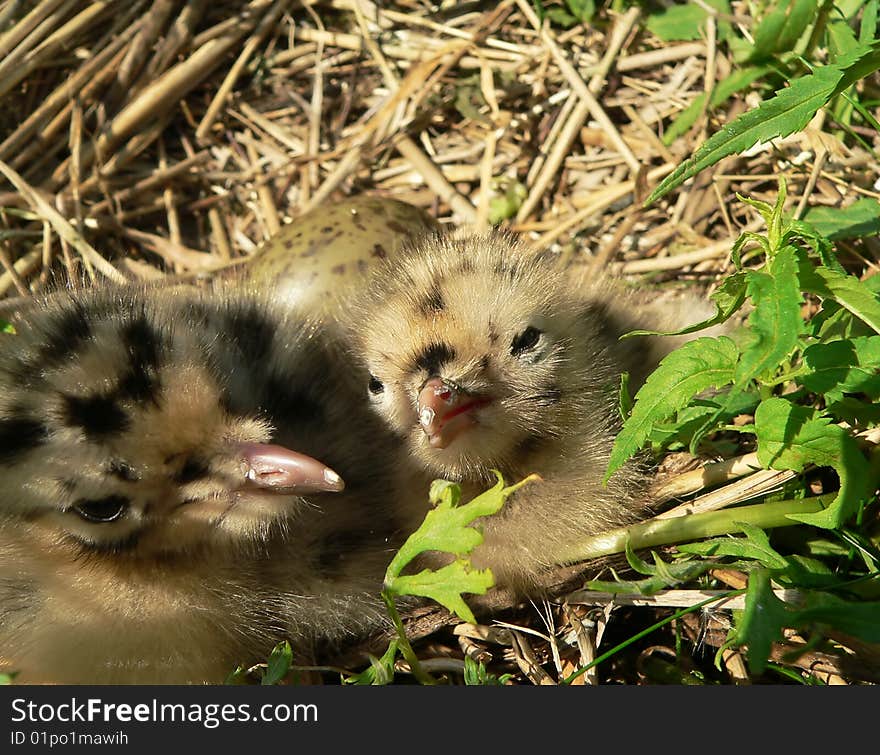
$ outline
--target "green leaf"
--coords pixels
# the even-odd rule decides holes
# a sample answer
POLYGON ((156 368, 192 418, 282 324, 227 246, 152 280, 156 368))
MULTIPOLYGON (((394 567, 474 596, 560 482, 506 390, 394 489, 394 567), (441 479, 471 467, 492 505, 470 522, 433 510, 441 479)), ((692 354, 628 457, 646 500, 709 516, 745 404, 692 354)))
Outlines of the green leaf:
POLYGON ((261 685, 266 686, 275 685, 282 681, 287 675, 290 670, 293 658, 292 649, 288 641, 285 640, 274 647, 267 661, 267 668, 261 680, 261 685))
POLYGON ((615 440, 605 477, 605 481, 642 447, 655 424, 664 420, 683 407, 695 396, 710 387, 720 388, 732 381, 739 353, 732 339, 722 336, 718 338, 699 338, 685 344, 665 357, 638 392, 632 412, 615 440))
POLYGON ((826 403, 842 400, 844 393, 864 393, 870 398, 880 398, 880 335, 814 344, 806 349, 803 356, 811 371, 797 378, 797 382, 815 393, 824 394, 826 403))
POLYGON ((878 0, 870 0, 865 5, 862 16, 859 34, 859 43, 866 44, 877 38, 877 29, 878 7, 878 0))
POLYGON ((807 625, 817 625, 820 632, 826 627, 832 628, 870 643, 880 643, 880 602, 861 601, 857 602, 843 600, 831 594, 822 592, 808 592, 806 598, 806 607, 797 612, 797 623, 802 626, 807 625))
POLYGON ((788 564, 787 560, 770 545, 769 539, 764 530, 740 521, 739 525, 747 537, 743 538, 724 537, 696 543, 685 544, 678 546, 678 550, 682 552, 705 556, 726 556, 759 561, 764 566, 773 569, 784 569, 788 564))
POLYGON ((754 33, 754 47, 748 60, 757 61, 765 59, 776 53, 792 51, 797 41, 815 18, 817 6, 816 0, 783 0, 770 9, 761 21, 754 33))
POLYGON ((392 639, 384 654, 378 659, 371 655, 368 656, 370 665, 360 673, 347 676, 342 679, 343 684, 358 685, 385 686, 393 682, 395 670, 394 666, 398 652, 398 643, 397 639, 392 639))
MULTIPOLYGON (((652 595, 661 590, 670 588, 693 581, 718 565, 710 561, 688 560, 681 560, 666 564, 662 574, 658 573, 652 574, 645 579, 608 581, 602 580, 590 580, 585 583, 584 589, 611 593, 633 593, 645 595, 652 595)), ((655 559, 660 558, 655 555, 655 559)))
MULTIPOLYGON (((805 327, 800 311, 802 300, 797 275, 796 249, 788 244, 775 251, 761 271, 746 271, 747 292, 755 308, 748 319, 749 328, 733 378, 734 385, 722 403, 717 413, 709 418, 693 435, 690 442, 690 451, 694 454, 700 441, 714 426, 722 414, 727 413, 742 391, 746 390, 752 381, 775 372, 798 345, 798 337, 805 327)), ((768 234, 772 236, 770 247, 782 237, 781 218, 781 203, 767 212, 768 234)))
MULTIPOLYGON (((701 30, 705 28, 705 22, 708 16, 707 10, 699 5, 691 3, 670 6, 662 12, 649 16, 645 26, 662 41, 681 41, 696 40, 701 38, 701 30)), ((710 0, 706 4, 713 7, 725 15, 730 15, 730 7, 727 0, 710 0)), ((720 21, 718 25, 718 38, 723 39, 730 35, 730 23, 725 21, 720 21)))
POLYGON ((393 558, 386 572, 383 592, 390 596, 416 595, 433 599, 466 621, 475 622, 474 618, 461 597, 461 593, 484 594, 494 583, 490 570, 474 570, 466 560, 459 559, 435 571, 424 570, 415 575, 400 576, 405 567, 420 554, 429 551, 438 551, 464 556, 468 554, 483 541, 482 531, 471 525, 476 519, 494 514, 499 511, 506 499, 522 486, 539 479, 535 474, 518 483, 505 488, 501 474, 496 472, 498 483, 466 504, 458 506, 461 496, 460 485, 442 480, 436 481, 431 485, 430 496, 434 508, 429 511, 420 527, 409 537, 393 558))
POLYGON ((565 5, 573 16, 582 23, 589 23, 595 14, 596 10, 595 0, 565 0, 565 5))
POLYGON ((789 87, 778 91, 774 97, 761 103, 759 107, 741 115, 707 140, 692 157, 685 161, 654 190, 644 204, 650 204, 707 167, 732 154, 744 152, 760 142, 764 142, 802 130, 816 112, 834 96, 880 67, 880 40, 868 45, 863 45, 840 59, 836 65, 817 67, 812 74, 794 80, 789 87))
POLYGON ((880 203, 874 198, 861 198, 845 208, 827 207, 822 206, 812 207, 807 210, 803 219, 810 223, 819 233, 830 239, 845 239, 875 236, 880 232, 880 203))
POLYGON ((0 686, 4 685, 8 685, 12 684, 16 675, 15 673, 10 674, 4 673, 0 673, 0 686))
POLYGON ((769 658, 773 643, 783 639, 782 629, 790 625, 790 614, 786 609, 785 604, 775 596, 772 589, 769 572, 765 569, 760 568, 750 572, 745 600, 745 608, 736 624, 732 639, 735 645, 746 645, 749 669, 754 674, 762 673, 769 658))
MULTIPOLYGON (((752 83, 766 75, 773 70, 770 66, 749 66, 734 72, 729 76, 718 83, 713 90, 709 108, 715 108, 725 102, 734 94, 748 88, 752 83)), ((688 107, 682 110, 666 130, 663 136, 663 143, 667 145, 672 144, 680 136, 688 131, 702 112, 706 97, 706 93, 700 93, 691 103, 688 107)))
POLYGON ((830 529, 838 527, 857 512, 862 501, 869 496, 869 466, 854 438, 843 429, 831 423, 830 418, 821 416, 812 408, 795 405, 784 399, 775 397, 764 400, 755 413, 755 426, 758 444, 757 453, 759 461, 764 467, 799 472, 808 464, 834 468, 840 480, 840 491, 831 505, 823 511, 813 514, 791 515, 794 520, 830 529))
POLYGON ((656 336, 673 336, 689 334, 724 322, 740 309, 745 299, 747 278, 745 273, 738 272, 728 276, 710 296, 715 305, 716 311, 710 318, 675 331, 664 332, 660 331, 640 330, 631 331, 623 335, 621 339, 637 336, 647 335, 656 336))
POLYGON ((386 589, 389 593, 397 596, 406 595, 414 595, 429 598, 439 603, 460 618, 470 623, 475 623, 476 619, 462 597, 463 592, 478 595, 485 594, 495 583, 490 570, 476 570, 465 560, 459 559, 437 570, 424 570, 415 575, 396 576, 386 589))
POLYGON ((797 275, 798 269, 794 246, 786 246, 778 250, 762 271, 750 271, 746 273, 748 295, 755 308, 748 319, 749 335, 742 351, 742 356, 736 370, 734 381, 743 388, 747 382, 777 368, 793 351, 804 328, 800 310, 802 301, 797 275))
POLYGON ((823 267, 815 267, 801 255, 799 262, 798 276, 803 290, 823 298, 835 301, 872 328, 875 332, 880 333, 880 298, 874 293, 869 285, 854 276, 842 273, 823 267))
POLYGON ((510 679, 514 678, 512 674, 502 674, 500 677, 488 672, 482 661, 476 661, 469 656, 465 655, 464 660, 464 671, 463 678, 466 686, 504 686, 510 679))
POLYGON ((847 422, 855 427, 867 428, 880 425, 880 403, 873 402, 869 403, 848 397, 827 404, 827 412, 839 420, 847 422))
POLYGON ((16 332, 14 326, 10 323, 0 319, 0 333, 15 334, 16 332))

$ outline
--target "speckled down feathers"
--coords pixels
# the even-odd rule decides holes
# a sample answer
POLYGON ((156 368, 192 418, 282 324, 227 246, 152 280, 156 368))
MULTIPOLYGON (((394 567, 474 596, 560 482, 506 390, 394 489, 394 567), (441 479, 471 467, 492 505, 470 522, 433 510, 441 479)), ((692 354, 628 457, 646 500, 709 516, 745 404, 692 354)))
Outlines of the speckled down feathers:
POLYGON ((316 638, 339 639, 382 621, 377 589, 400 527, 388 507, 387 435, 364 407, 364 377, 343 357, 331 328, 279 310, 255 294, 220 293, 206 296, 190 290, 139 290, 122 288, 56 295, 33 305, 14 322, 18 335, 0 335, 0 576, 0 670, 19 671, 21 681, 180 683, 221 681, 237 664, 262 660, 276 641, 289 636, 300 651, 316 638), (228 452, 229 442, 273 442, 316 457, 340 473, 347 484, 345 492, 302 497, 242 489, 241 468, 228 452), (108 521, 93 522, 76 511, 103 512, 108 521))
MULTIPOLYGON (((617 337, 631 329, 661 326, 659 310, 652 310, 605 279, 575 283, 551 261, 510 236, 459 234, 428 237, 409 251, 407 257, 381 270, 350 321, 358 353, 373 377, 375 411, 405 443, 401 465, 412 464, 415 469, 401 485, 418 491, 436 476, 463 481, 467 494, 475 494, 493 480, 491 470, 498 468, 509 482, 537 472, 545 481, 522 488, 506 505, 504 511, 484 522, 485 542, 474 553, 474 564, 491 567, 499 583, 529 591, 540 573, 585 536, 639 519, 647 513, 644 494, 645 476, 636 463, 627 465, 605 485, 601 484, 619 421, 617 401, 620 373, 627 370, 639 383, 669 348, 657 339, 620 343, 617 337), (470 427, 445 448, 433 447, 420 424, 418 396, 429 378, 435 377, 481 402, 470 427)), ((399 499, 413 523, 425 514, 417 495, 403 496, 399 499)))

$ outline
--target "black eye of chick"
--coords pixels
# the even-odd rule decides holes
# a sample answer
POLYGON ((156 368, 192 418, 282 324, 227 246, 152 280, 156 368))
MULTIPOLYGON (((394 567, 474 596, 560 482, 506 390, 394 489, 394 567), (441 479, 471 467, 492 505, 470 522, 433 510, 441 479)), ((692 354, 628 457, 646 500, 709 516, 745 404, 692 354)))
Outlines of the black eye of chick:
POLYGON ((512 356, 518 356, 533 349, 539 342, 542 332, 535 327, 529 326, 522 332, 513 338, 511 345, 510 352, 512 356))
POLYGON ((371 375, 369 380, 368 387, 369 392, 374 395, 378 395, 384 391, 384 385, 379 379, 372 375, 371 375))
POLYGON ((104 498, 95 500, 81 501, 72 507, 73 511, 86 520, 93 523, 106 523, 118 520, 127 510, 129 503, 128 499, 122 496, 111 495, 104 498))

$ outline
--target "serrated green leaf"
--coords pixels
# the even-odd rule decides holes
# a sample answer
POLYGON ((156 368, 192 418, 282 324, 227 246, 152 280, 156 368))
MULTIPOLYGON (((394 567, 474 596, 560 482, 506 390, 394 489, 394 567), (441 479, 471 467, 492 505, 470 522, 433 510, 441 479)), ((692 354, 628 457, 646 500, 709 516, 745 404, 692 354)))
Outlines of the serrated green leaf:
POLYGON ((261 685, 265 686, 276 685, 285 678, 291 667, 293 658, 292 649, 288 641, 285 640, 274 647, 267 661, 267 667, 261 681, 261 685))
POLYGON ((864 393, 870 398, 880 398, 880 335, 814 344, 806 349, 802 357, 811 371, 797 378, 797 382, 813 392, 825 395, 826 404, 841 400, 844 393, 864 393))
POLYGON ((689 334, 724 322, 740 309, 745 300, 747 288, 747 278, 745 273, 738 272, 728 276, 710 296, 715 305, 716 311, 712 316, 702 321, 675 331, 661 331, 639 330, 632 331, 621 336, 621 340, 630 337, 647 335, 656 336, 673 336, 689 334))
MULTIPOLYGON (((754 308, 748 319, 749 327, 733 377, 734 384, 719 408, 693 435, 690 442, 690 453, 695 453, 701 439, 712 430, 722 415, 729 412, 741 392, 747 389, 752 381, 774 372, 795 349, 804 326, 800 311, 802 300, 797 275, 798 266, 795 247, 788 245, 776 250, 770 242, 772 253, 762 271, 746 271, 747 291, 754 308)), ((783 235, 781 202, 777 202, 775 207, 767 211, 768 231, 778 244, 783 235)), ((784 196, 784 183, 781 187, 780 197, 784 196)))
POLYGON ((683 163, 658 186, 646 200, 645 205, 650 204, 705 168, 732 154, 744 152, 760 142, 767 142, 775 138, 788 135, 802 129, 819 109, 835 96, 855 82, 880 68, 880 40, 869 45, 862 45, 840 59, 836 65, 817 67, 812 74, 794 80, 788 88, 777 91, 774 97, 761 103, 759 107, 741 115, 707 140, 694 155, 683 163))
POLYGON ((875 236, 880 232, 880 203, 872 198, 862 198, 843 208, 818 206, 809 208, 806 212, 803 219, 808 222, 821 234, 830 239, 845 239, 875 236))
POLYGON ((755 427, 758 444, 757 453, 759 461, 764 467, 799 472, 808 464, 834 468, 840 480, 840 491, 830 507, 818 513, 793 515, 793 519, 819 527, 837 528, 857 512, 862 501, 868 497, 869 466, 856 441, 851 435, 811 408, 795 405, 784 399, 773 397, 761 403, 755 413, 755 427))
POLYGON ((842 273, 822 267, 815 267, 802 254, 799 259, 798 277, 803 290, 823 298, 835 301, 869 326, 876 332, 880 334, 880 297, 867 285, 854 276, 842 273))
POLYGON ((813 74, 796 80, 787 88, 778 91, 774 97, 761 103, 759 107, 743 114, 717 132, 702 145, 693 156, 684 162, 653 191, 646 201, 647 206, 704 169, 732 154, 746 151, 758 143, 788 135, 802 129, 809 121, 818 109, 830 99, 843 76, 842 72, 834 67, 817 68, 813 74))
POLYGON ((430 488, 430 497, 434 508, 429 511, 419 528, 408 538, 395 555, 386 571, 383 593, 389 596, 416 595, 434 599, 465 620, 473 622, 474 618, 461 597, 461 593, 484 594, 494 583, 490 570, 475 571, 466 560, 459 559, 435 571, 424 570, 415 575, 401 576, 402 572, 411 561, 423 552, 438 551, 463 556, 468 554, 484 540, 479 528, 471 525, 477 519, 497 513, 506 499, 522 486, 540 479, 537 475, 532 475, 513 485, 506 487, 500 473, 495 472, 498 480, 495 486, 463 505, 458 505, 460 498, 460 486, 446 481, 435 481, 430 488))
POLYGON ((711 387, 720 388, 732 381, 739 353, 733 341, 725 336, 717 338, 699 338, 685 344, 665 357, 637 393, 632 412, 615 440, 605 477, 605 481, 642 447, 655 424, 665 420, 688 403, 694 396, 711 387))
POLYGON ((797 276, 798 268, 794 247, 786 246, 778 250, 762 271, 750 271, 746 272, 748 295, 755 308, 748 318, 749 338, 743 346, 742 355, 735 373, 735 382, 744 387, 747 382, 776 368, 790 355, 797 345, 799 335, 805 330, 800 311, 802 300, 797 276))
MULTIPOLYGON (((709 108, 715 108, 728 100, 733 94, 745 90, 755 82, 773 70, 770 66, 748 66, 742 69, 735 71, 729 76, 718 83, 712 92, 712 96, 709 104, 709 108)), ((706 93, 700 93, 691 103, 688 107, 681 111, 663 135, 663 143, 669 146, 680 136, 688 131, 702 112, 706 98, 706 93)))
POLYGON ((405 575, 396 577, 385 587, 391 595, 414 595, 429 598, 439 603, 463 620, 474 624, 476 619, 462 597, 462 593, 481 595, 486 593, 495 583, 490 570, 474 570, 468 562, 460 559, 437 570, 424 570, 414 575, 405 575))

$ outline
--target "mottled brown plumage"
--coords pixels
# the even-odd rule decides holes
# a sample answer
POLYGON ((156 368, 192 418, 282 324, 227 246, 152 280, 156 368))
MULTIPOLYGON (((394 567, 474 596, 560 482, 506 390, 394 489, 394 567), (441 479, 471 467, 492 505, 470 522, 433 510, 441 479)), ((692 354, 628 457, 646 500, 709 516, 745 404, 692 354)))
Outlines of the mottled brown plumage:
POLYGON ((405 258, 382 270, 350 320, 357 351, 371 375, 369 387, 375 410, 402 440, 401 470, 412 464, 417 470, 401 482, 400 505, 414 525, 424 516, 423 492, 433 477, 462 481, 471 495, 494 481, 491 470, 497 469, 511 482, 536 472, 545 480, 516 492, 499 515, 484 521, 485 543, 474 552, 474 564, 492 568, 499 583, 528 590, 545 567, 550 567, 582 537, 644 517, 644 475, 634 463, 601 484, 619 421, 617 399, 621 372, 628 371, 637 385, 671 346, 655 338, 618 342, 619 335, 638 327, 657 327, 666 316, 606 280, 573 282, 558 266, 509 236, 460 234, 429 237, 414 247, 405 258))
POLYGON ((365 378, 341 356, 331 328, 276 309, 257 295, 122 288, 56 295, 34 305, 16 320, 17 335, 0 334, 0 671, 20 671, 19 681, 138 683, 220 682, 238 664, 259 661, 285 636, 301 651, 315 638, 335 641, 377 624, 383 614, 377 602, 381 577, 399 527, 389 506, 386 432, 366 409, 365 378), (346 482, 344 492, 328 492, 340 487, 332 469, 346 482))

